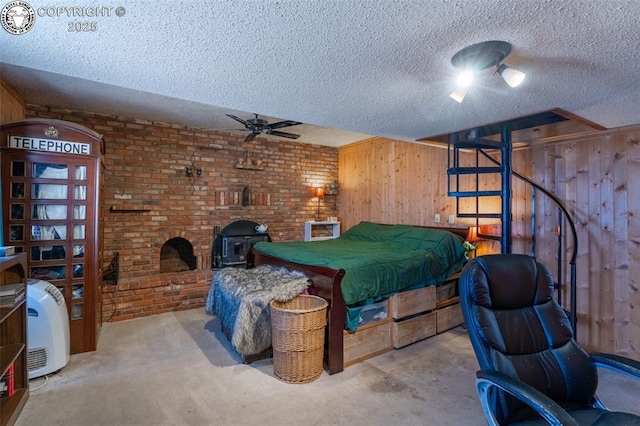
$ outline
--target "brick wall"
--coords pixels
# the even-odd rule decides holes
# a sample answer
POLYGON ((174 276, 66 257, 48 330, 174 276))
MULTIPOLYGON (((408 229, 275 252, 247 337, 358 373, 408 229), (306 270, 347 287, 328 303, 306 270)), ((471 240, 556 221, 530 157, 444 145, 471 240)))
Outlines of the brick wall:
MULTIPOLYGON (((210 269, 214 226, 223 227, 234 220, 245 219, 267 224, 273 241, 303 240, 303 222, 316 217, 317 199, 313 198, 312 187, 318 184, 328 184, 338 180, 338 149, 291 141, 259 137, 248 143, 244 143, 245 133, 231 133, 200 130, 183 126, 124 117, 32 105, 27 105, 27 117, 55 118, 80 123, 102 134, 105 142, 103 194, 104 220, 104 256, 107 264, 118 251, 120 259, 120 278, 117 286, 104 286, 104 319, 121 320, 173 310, 204 306, 208 285, 214 273, 210 269), (196 271, 159 274, 160 248, 167 240, 177 236, 187 239, 193 246, 199 264, 196 271), (190 180, 186 175, 185 167, 202 168, 202 176, 190 180), (242 191, 246 186, 250 190, 249 206, 242 206, 242 191), (236 167, 240 159, 245 161, 240 167, 250 166, 254 169, 236 167)), ((338 215, 338 198, 328 197, 321 202, 321 218, 338 215)))

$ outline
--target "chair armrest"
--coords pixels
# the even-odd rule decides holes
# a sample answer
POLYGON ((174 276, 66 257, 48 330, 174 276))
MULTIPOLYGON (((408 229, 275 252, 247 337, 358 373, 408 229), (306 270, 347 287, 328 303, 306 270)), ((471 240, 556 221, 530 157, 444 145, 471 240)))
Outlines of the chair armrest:
POLYGON ((476 373, 476 385, 482 407, 488 422, 494 425, 499 425, 490 406, 489 397, 489 389, 494 386, 497 387, 510 394, 529 406, 542 416, 549 424, 560 426, 578 426, 578 423, 559 405, 546 395, 526 383, 513 378, 503 373, 491 370, 481 370, 476 373))
POLYGON ((591 356, 597 367, 609 369, 621 373, 629 375, 640 380, 640 362, 624 357, 617 355, 601 353, 592 353, 591 356))

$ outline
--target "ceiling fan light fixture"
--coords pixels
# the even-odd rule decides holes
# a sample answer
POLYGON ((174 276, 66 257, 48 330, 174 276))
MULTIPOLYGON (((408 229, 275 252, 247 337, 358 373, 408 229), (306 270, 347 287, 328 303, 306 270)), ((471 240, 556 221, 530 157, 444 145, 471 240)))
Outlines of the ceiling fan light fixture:
POLYGON ((525 78, 525 74, 522 72, 513 68, 507 66, 503 64, 499 64, 497 68, 497 73, 500 74, 505 81, 510 87, 514 88, 518 86, 523 82, 525 78))
POLYGON ((459 103, 463 103, 462 102, 467 93, 467 89, 458 89, 456 90, 450 94, 450 97, 454 100, 459 103))

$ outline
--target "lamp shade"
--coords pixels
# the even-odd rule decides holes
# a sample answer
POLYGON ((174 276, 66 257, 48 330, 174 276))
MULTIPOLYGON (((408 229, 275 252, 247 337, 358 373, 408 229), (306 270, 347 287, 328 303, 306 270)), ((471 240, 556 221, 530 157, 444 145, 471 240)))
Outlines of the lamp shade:
POLYGON ((322 187, 315 187, 314 190, 314 196, 319 198, 324 196, 324 188, 322 187))
POLYGON ((498 72, 507 83, 511 87, 516 87, 520 85, 524 81, 525 77, 524 73, 520 71, 507 66, 502 63, 498 68, 498 72))
POLYGON ((481 239, 478 235, 478 227, 476 226, 473 226, 469 227, 468 232, 466 239, 469 243, 475 243, 481 240, 481 239))

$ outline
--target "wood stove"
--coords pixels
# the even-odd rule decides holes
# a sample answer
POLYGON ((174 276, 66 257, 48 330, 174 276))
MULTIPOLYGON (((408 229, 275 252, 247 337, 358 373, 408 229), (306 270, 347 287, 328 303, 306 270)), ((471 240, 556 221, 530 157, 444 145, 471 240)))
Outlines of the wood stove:
POLYGON ((247 220, 238 220, 227 225, 221 231, 217 225, 214 229, 214 241, 212 253, 212 268, 221 268, 231 266, 242 266, 246 265, 246 256, 249 249, 258 242, 272 240, 267 232, 260 233, 255 230, 259 223, 247 220))

